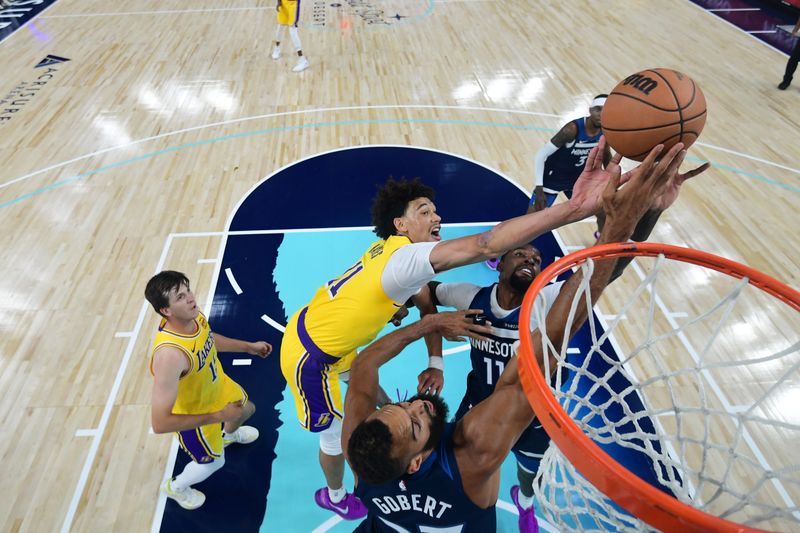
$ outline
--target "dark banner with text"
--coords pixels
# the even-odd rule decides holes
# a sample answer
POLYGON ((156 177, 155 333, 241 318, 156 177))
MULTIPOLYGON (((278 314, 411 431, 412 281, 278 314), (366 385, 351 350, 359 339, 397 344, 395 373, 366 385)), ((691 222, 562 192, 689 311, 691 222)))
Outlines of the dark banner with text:
POLYGON ((0 2, 0 42, 1 42, 53 4, 58 0, 6 0, 0 2))

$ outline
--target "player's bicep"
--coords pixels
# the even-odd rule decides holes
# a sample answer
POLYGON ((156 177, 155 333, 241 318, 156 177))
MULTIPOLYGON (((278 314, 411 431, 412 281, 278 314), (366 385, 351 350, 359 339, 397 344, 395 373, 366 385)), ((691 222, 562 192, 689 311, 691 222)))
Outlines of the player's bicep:
POLYGON ((342 423, 341 444, 345 459, 349 461, 348 448, 350 437, 355 429, 360 424, 374 412, 378 395, 374 387, 370 387, 369 383, 374 383, 373 379, 377 381, 377 376, 358 379, 361 372, 357 368, 359 364, 358 356, 351 367, 351 377, 346 394, 344 404, 344 415, 342 423))
POLYGON ((466 236, 451 240, 442 241, 431 251, 430 258, 430 262, 435 272, 440 272, 461 266, 478 262, 482 259, 488 258, 487 249, 485 243, 488 239, 487 232, 466 236))
POLYGON ((516 441, 533 419, 533 412, 520 386, 498 386, 493 394, 470 410, 462 419, 461 429, 465 442, 469 443, 466 453, 470 456, 470 468, 475 476, 481 474, 488 476, 493 474, 508 454, 516 441))
POLYGON ((570 122, 563 126, 556 135, 551 138, 551 143, 560 148, 577 137, 577 127, 574 122, 570 122))
POLYGON ((161 348, 154 356, 153 367, 154 381, 152 395, 152 413, 154 426, 165 417, 170 415, 178 395, 179 381, 182 374, 188 370, 188 363, 185 354, 178 349, 170 348, 161 348))

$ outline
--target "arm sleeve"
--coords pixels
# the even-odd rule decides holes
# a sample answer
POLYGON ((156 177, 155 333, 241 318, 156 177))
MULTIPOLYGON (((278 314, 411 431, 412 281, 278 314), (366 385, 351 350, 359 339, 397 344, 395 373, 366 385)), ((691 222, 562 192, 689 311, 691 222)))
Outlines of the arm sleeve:
POLYGON ((430 253, 438 242, 426 242, 424 243, 415 243, 403 246, 394 252, 384 268, 381 278, 382 286, 387 296, 396 302, 405 302, 412 296, 418 293, 422 286, 426 284, 434 277, 435 273, 430 261, 430 253))
POLYGON ((436 298, 441 305, 455 308, 460 310, 469 309, 470 304, 474 298, 476 294, 480 291, 480 287, 467 283, 444 283, 436 286, 436 298))
POLYGON ((534 159, 534 168, 535 172, 534 179, 534 186, 543 186, 545 160, 559 149, 549 140, 537 153, 534 159))

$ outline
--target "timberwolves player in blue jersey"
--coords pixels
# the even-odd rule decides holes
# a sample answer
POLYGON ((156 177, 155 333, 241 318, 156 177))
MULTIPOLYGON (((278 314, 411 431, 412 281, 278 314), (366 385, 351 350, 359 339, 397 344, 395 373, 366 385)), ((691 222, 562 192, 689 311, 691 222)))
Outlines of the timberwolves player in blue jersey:
MULTIPOLYGON (((519 338, 519 324, 520 306, 527 290, 540 271, 542 262, 539 250, 531 245, 525 245, 511 250, 502 257, 498 265, 499 282, 486 287, 481 287, 468 283, 447 283, 429 282, 435 304, 462 309, 482 309, 486 320, 491 323, 491 331, 484 340, 470 339, 471 349, 470 354, 472 369, 468 375, 466 392, 455 416, 456 421, 461 419, 470 409, 490 396, 503 371, 515 353, 515 345, 519 338)), ((519 525, 521 533, 531 533, 538 529, 532 505, 533 499, 533 481, 541 459, 551 440, 536 419, 524 431, 512 449, 517 461, 517 476, 520 484, 512 487, 511 496, 519 511, 519 525)), ((545 312, 550 309, 564 282, 554 282, 545 287, 540 294, 545 304, 545 312)), ((533 330, 538 326, 533 316, 529 328, 533 330)))
MULTIPOLYGON (((534 191, 527 212, 535 212, 551 206, 559 192, 563 192, 570 199, 574 184, 584 167, 589 153, 597 145, 603 135, 601 127, 601 114, 607 95, 602 94, 595 97, 590 105, 589 116, 577 119, 565 124, 555 136, 539 150, 535 157, 534 191)), ((603 153, 603 165, 607 166, 611 159, 611 153, 607 144, 603 153)))
MULTIPOLYGON (((419 321, 389 334, 369 345, 352 363, 350 381, 345 400, 342 439, 345 456, 356 478, 356 494, 368 509, 368 516, 356 530, 362 532, 422 532, 445 527, 449 532, 496 532, 495 507, 498 496, 500 466, 523 432, 533 422, 533 413, 520 383, 516 356, 510 357, 491 394, 454 423, 447 424, 447 406, 436 396, 419 396, 407 401, 385 405, 377 410, 379 368, 399 354, 405 346, 431 333, 437 333, 453 341, 467 336, 481 342, 491 340, 492 324, 476 324, 469 315, 487 310, 472 309, 463 311, 426 315, 419 321)), ((616 187, 621 182, 618 157, 610 166, 611 178, 603 194, 603 208, 607 219, 599 240, 603 243, 625 241, 649 207, 666 208, 676 199, 681 184, 688 175, 678 175, 678 168, 686 153, 679 142, 655 165, 655 160, 664 147, 656 147, 641 166, 622 177, 625 187, 616 187)), ((569 331, 566 326, 572 302, 581 284, 582 273, 578 272, 565 282, 547 316, 545 328, 551 341, 557 346, 579 329, 587 318, 586 306, 579 306, 569 331)), ((588 287, 595 302, 608 283, 616 261, 597 261, 588 287)), ((533 350, 540 351, 539 331, 534 335, 533 350)), ((589 160, 599 159, 595 152, 589 160)))
MULTIPOLYGON (((576 182, 586 165, 588 157, 592 149, 600 145, 600 140, 603 136, 601 126, 601 114, 607 95, 601 94, 594 98, 589 109, 589 116, 574 120, 568 123, 544 146, 539 150, 534 159, 534 187, 527 213, 537 212, 553 204, 559 192, 563 192, 570 199, 576 182)), ((611 160, 611 150, 605 142, 602 149, 602 167, 607 167, 611 160)), ((486 265, 494 271, 497 267, 500 258, 493 258, 486 261, 486 265)), ((598 231, 602 224, 602 212, 598 216, 598 231)))

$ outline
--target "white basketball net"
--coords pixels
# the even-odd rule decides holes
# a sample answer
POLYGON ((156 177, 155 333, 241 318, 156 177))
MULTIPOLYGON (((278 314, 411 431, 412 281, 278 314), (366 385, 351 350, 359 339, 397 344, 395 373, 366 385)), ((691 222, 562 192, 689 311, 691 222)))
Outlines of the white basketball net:
MULTIPOLYGON (((552 394, 584 433, 601 446, 612 442, 643 455, 659 481, 682 502, 717 517, 753 527, 800 532, 800 313, 742 280, 709 269, 659 257, 655 259, 637 258, 622 278, 609 287, 598 309, 616 309, 614 315, 598 315, 606 330, 601 332, 590 318, 592 348, 588 354, 567 354, 567 341, 557 348, 543 332, 543 350, 556 356, 555 384, 568 375, 570 380, 552 394), (609 383, 623 376, 629 384, 615 391, 609 383), (716 303, 706 304, 708 294, 716 294, 716 303), (635 289, 629 287, 638 274, 641 281, 635 289), (608 339, 616 350, 602 346, 608 339), (604 372, 595 376, 599 362, 604 372), (607 416, 616 407, 617 417, 607 416)), ((552 443, 534 480, 537 513, 564 531, 650 531, 654 530, 614 504, 579 474, 552 443)), ((594 264, 591 260, 581 266, 585 279, 572 304, 570 323, 579 304, 593 307, 587 286, 594 264)), ((540 325, 545 323, 542 297, 535 302, 533 313, 540 325)))

